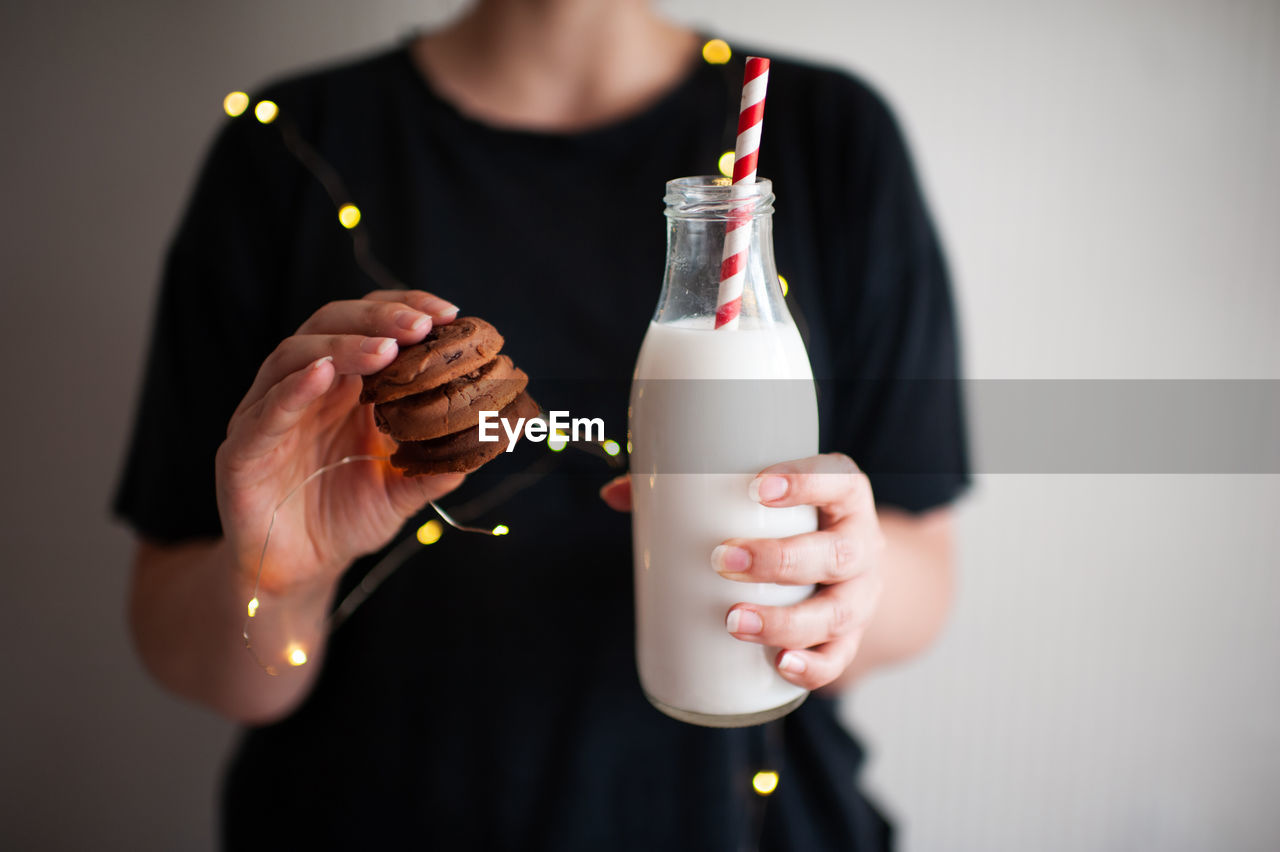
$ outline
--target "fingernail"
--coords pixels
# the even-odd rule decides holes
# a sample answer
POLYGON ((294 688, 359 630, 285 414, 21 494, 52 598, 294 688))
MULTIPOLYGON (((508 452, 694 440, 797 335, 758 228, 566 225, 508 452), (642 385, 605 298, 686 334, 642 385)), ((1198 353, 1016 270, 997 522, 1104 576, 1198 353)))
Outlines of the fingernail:
POLYGON ((458 313, 459 309, 456 305, 449 305, 446 307, 437 309, 431 312, 433 317, 441 319, 450 318, 454 316, 458 313))
POLYGON ((395 344, 395 340, 391 338, 381 337, 371 337, 363 340, 359 346, 364 353, 381 355, 389 351, 395 344))
POLYGON ((402 311, 396 312, 395 319, 398 326, 410 331, 418 331, 427 326, 431 322, 430 317, 424 314, 411 311, 402 311))
POLYGON ((750 610, 734 609, 728 613, 726 620, 727 631, 731 633, 752 634, 759 634, 763 628, 762 618, 755 612, 750 610))
POLYGON ((794 652, 786 652, 782 656, 778 663, 778 668, 783 671, 793 674, 800 674, 804 672, 806 668, 805 660, 794 652))
POLYGON ((711 559, 712 567, 721 574, 741 574, 749 570, 751 563, 751 557, 750 552, 740 547, 725 545, 719 545, 712 550, 711 559))
POLYGON ((314 371, 320 368, 324 363, 334 361, 333 356, 329 355, 318 359, 312 362, 309 369, 314 371))
POLYGON ((757 502, 769 502, 781 499, 788 491, 788 482, 785 478, 780 476, 771 475, 757 477, 750 482, 748 490, 750 498, 757 502))

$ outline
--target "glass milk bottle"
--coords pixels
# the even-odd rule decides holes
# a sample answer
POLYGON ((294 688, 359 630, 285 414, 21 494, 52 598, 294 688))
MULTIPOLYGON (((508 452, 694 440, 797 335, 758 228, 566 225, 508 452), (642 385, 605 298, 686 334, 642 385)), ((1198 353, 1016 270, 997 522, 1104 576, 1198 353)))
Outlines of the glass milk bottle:
POLYGON ((716 177, 689 177, 667 183, 668 250, 662 292, 637 360, 630 398, 630 429, 638 669, 643 690, 652 704, 667 715, 691 723, 719 727, 755 725, 784 715, 804 701, 808 692, 784 680, 773 666, 779 649, 735 639, 726 629, 727 610, 737 602, 787 606, 808 597, 813 587, 734 582, 720 577, 710 565, 711 550, 727 538, 781 538, 817 529, 814 507, 766 508, 748 497, 748 485, 761 468, 818 453, 818 417, 812 374, 802 340, 785 305, 774 264, 771 233, 772 195, 770 180, 735 187, 716 177), (726 224, 748 204, 753 211, 740 318, 736 328, 714 328, 726 224))

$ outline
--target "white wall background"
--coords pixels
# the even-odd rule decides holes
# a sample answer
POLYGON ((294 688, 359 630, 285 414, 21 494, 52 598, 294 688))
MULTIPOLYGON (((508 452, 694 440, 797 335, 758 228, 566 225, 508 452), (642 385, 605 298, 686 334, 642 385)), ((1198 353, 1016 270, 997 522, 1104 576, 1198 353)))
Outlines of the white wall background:
MULTIPOLYGON (((299 66, 373 45, 452 13, 458 2, 283 0, 185 4, 142 0, 109 4, 8 3, 0 14, 3 136, 0 349, 9 384, 0 555, 5 584, 0 663, 0 845, 10 848, 212 849, 214 785, 231 732, 225 724, 167 697, 147 681, 130 653, 121 615, 130 539, 103 516, 131 412, 160 255, 227 92, 299 66)), ((1280 5, 1272 0, 899 0, 892 2, 665 1, 669 13, 730 37, 859 70, 891 98, 908 130, 956 272, 970 375, 983 378, 1280 378, 1280 5)), ((1280 849, 1280 524, 1280 476, 982 476, 963 510, 962 589, 951 627, 938 648, 920 661, 871 679, 850 702, 849 715, 873 750, 868 781, 900 822, 907 850, 1280 849)))

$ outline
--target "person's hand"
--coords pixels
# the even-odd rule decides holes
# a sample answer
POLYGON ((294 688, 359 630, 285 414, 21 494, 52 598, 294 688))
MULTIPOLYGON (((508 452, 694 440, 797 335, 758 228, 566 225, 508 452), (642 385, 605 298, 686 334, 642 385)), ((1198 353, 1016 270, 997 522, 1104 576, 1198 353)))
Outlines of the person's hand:
MULTIPOLYGON (((395 358, 399 345, 420 342, 435 323, 447 323, 456 317, 457 309, 444 300, 422 291, 376 291, 359 300, 330 302, 319 309, 264 361, 253 383, 233 415, 216 458, 217 500, 226 541, 244 574, 255 573, 273 511, 283 498, 311 473, 350 454, 388 455, 396 444, 377 430, 370 406, 358 403, 362 376, 379 371, 395 358)), ((408 517, 463 482, 462 474, 406 478, 385 462, 354 462, 319 477, 281 508, 272 528, 261 581, 263 591, 279 594, 329 585, 356 557, 377 550, 390 540, 408 517)))
MULTIPOLYGON (((767 507, 812 505, 818 508, 819 531, 778 539, 727 539, 711 553, 712 566, 725 578, 743 582, 770 582, 789 585, 817 584, 814 595, 792 606, 776 607, 747 603, 736 603, 726 613, 726 629, 739 640, 781 648, 774 662, 783 678, 812 691, 836 681, 852 663, 863 634, 877 606, 883 585, 879 561, 885 546, 869 480, 846 455, 830 454, 777 464, 760 472, 750 485, 751 496, 767 507)), ((622 476, 603 487, 601 497, 612 507, 624 512, 632 508, 629 480, 622 476)))

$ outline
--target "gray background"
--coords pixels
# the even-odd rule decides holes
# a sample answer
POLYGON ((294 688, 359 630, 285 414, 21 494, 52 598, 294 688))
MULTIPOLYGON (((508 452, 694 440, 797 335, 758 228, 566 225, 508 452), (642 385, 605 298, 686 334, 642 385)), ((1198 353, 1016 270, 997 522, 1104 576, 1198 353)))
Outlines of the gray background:
MULTIPOLYGON (((131 539, 104 515, 137 387, 159 258, 229 90, 386 40, 451 14, 457 3, 226 0, 202 5, 145 0, 112 4, 6 3, 1 24, 4 129, 0 341, 10 373, 0 550, 5 582, 0 688, 0 844, 10 848, 210 849, 216 779, 233 732, 226 724, 160 693, 132 658, 121 615, 131 539)), ((956 272, 969 375, 990 378, 1280 378, 1280 4, 1266 0, 1176 0, 779 2, 666 2, 671 14, 748 42, 834 62, 865 74, 894 101, 911 139, 956 272)), ((921 660, 871 679, 849 700, 848 713, 872 749, 868 782, 901 823, 907 850, 1270 849, 1280 846, 1280 667, 1279 476, 983 475, 961 509, 962 563, 958 608, 940 645, 921 660)))

